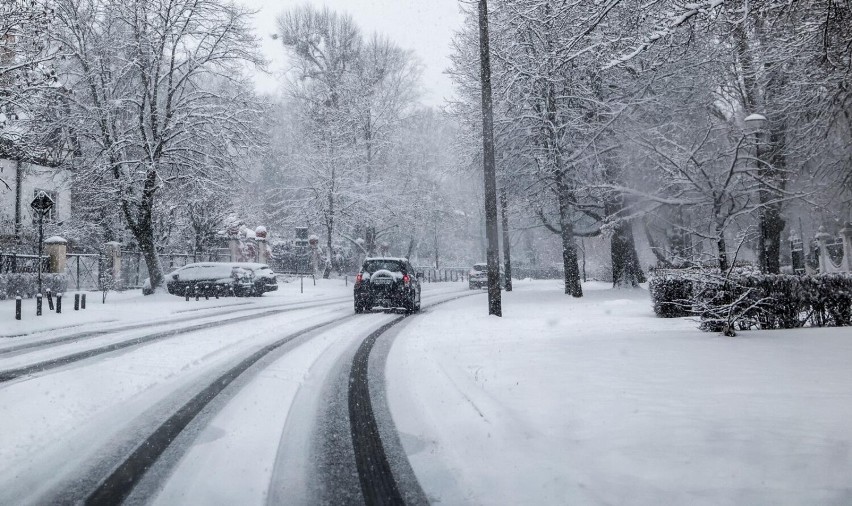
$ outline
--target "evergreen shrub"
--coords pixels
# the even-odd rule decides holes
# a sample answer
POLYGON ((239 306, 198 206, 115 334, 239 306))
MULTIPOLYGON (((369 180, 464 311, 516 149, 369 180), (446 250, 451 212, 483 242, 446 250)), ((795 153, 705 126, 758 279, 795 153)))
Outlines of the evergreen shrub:
POLYGON ((656 315, 665 317, 695 315, 701 317, 701 330, 731 333, 736 329, 758 328, 767 329, 796 328, 806 326, 852 326, 852 274, 823 274, 808 276, 801 276, 785 274, 769 275, 752 272, 736 272, 726 276, 711 272, 697 273, 692 272, 680 275, 671 274, 652 280, 650 287, 656 315))
POLYGON ((676 274, 667 274, 665 275, 652 277, 649 282, 649 289, 652 299, 655 313, 658 317, 669 318, 689 316, 693 314, 691 310, 692 306, 692 280, 687 276, 676 274))

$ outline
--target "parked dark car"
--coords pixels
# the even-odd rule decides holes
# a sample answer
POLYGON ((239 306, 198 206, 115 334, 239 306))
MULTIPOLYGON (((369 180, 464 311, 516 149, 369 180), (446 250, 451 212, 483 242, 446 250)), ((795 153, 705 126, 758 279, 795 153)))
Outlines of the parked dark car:
POLYGON ((169 293, 181 296, 185 295, 188 289, 190 294, 211 295, 260 296, 264 293, 278 289, 277 281, 274 273, 270 267, 264 264, 251 263, 205 262, 188 264, 166 275, 166 286, 169 293))
POLYGON ((417 273, 406 258, 367 258, 364 262, 360 271, 356 276, 354 287, 354 307, 356 313, 362 313, 375 307, 392 308, 401 308, 410 314, 420 310, 421 302, 421 285, 422 273, 417 273))
POLYGON ((487 263, 475 263, 469 272, 469 289, 480 289, 486 287, 488 283, 487 272, 487 263))
MULTIPOLYGON (((469 290, 487 288, 488 284, 487 267, 487 263, 482 262, 474 264, 468 274, 469 278, 469 290)), ((499 274, 500 284, 503 287, 505 283, 505 276, 501 266, 499 274)))

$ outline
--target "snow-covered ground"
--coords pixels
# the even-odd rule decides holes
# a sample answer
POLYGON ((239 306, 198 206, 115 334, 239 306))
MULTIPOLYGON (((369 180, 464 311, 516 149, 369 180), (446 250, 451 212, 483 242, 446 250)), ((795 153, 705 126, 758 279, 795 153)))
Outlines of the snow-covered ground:
POLYGON ((852 331, 848 328, 742 332, 736 339, 700 332, 689 319, 655 319, 646 290, 610 290, 604 285, 588 284, 582 300, 563 295, 559 282, 516 282, 514 292, 504 293, 503 318, 489 317, 482 297, 469 298, 440 306, 407 324, 394 343, 387 362, 389 404, 403 444, 423 488, 432 501, 443 504, 671 504, 707 505, 852 504, 852 331))
POLYGON ((226 297, 206 300, 202 297, 197 303, 194 298, 187 302, 182 298, 162 292, 149 296, 143 296, 140 289, 121 292, 109 292, 104 303, 101 292, 82 292, 70 291, 63 295, 61 315, 49 310, 47 300, 43 299, 43 314, 36 317, 36 299, 22 299, 22 320, 15 320, 15 300, 0 301, 0 346, 5 342, 3 338, 18 337, 33 333, 64 329, 75 326, 83 330, 91 330, 94 324, 108 329, 109 324, 124 324, 136 322, 171 320, 191 315, 212 314, 223 308, 243 308, 247 309, 268 307, 288 303, 313 302, 321 300, 351 297, 353 279, 318 279, 315 284, 311 278, 290 277, 279 279, 279 290, 265 294, 259 298, 226 297), (86 309, 74 311, 74 297, 76 293, 86 293, 86 309))
MULTIPOLYGON (((432 502, 446 504, 749 504, 852 504, 852 333, 848 328, 745 332, 734 338, 699 332, 689 319, 656 319, 646 290, 613 290, 603 283, 587 283, 582 300, 564 295, 559 281, 515 281, 515 291, 503 294, 503 318, 487 317, 485 292, 437 305, 432 303, 469 294, 463 283, 424 284, 424 312, 398 325, 385 366, 388 403, 399 437, 421 486, 432 502)), ((303 294, 297 280, 262 298, 189 301, 167 295, 111 294, 105 305, 96 299, 87 310, 11 320, 11 302, 0 302, 0 335, 33 334, 0 339, 0 370, 151 332, 210 322, 226 325, 181 332, 167 338, 0 383, 0 505, 83 500, 102 477, 175 410, 242 357, 298 330, 350 316, 342 323, 292 341, 237 383, 175 440, 175 448, 142 481, 130 500, 163 504, 310 502, 310 438, 331 387, 344 390, 351 357, 365 335, 397 316, 390 314, 353 315, 351 284, 338 280, 306 281, 303 294), (121 330, 78 340, 50 342, 76 332, 112 328, 121 330), (40 344, 21 353, 10 348, 24 343, 40 344)))

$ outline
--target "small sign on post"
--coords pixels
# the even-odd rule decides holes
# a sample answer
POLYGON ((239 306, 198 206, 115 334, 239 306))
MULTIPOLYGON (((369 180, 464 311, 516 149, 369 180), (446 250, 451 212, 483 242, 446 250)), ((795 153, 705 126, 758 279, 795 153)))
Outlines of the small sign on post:
POLYGON ((43 241, 43 222, 45 213, 54 207, 54 201, 48 196, 46 192, 39 190, 30 204, 31 208, 36 212, 39 218, 39 232, 38 255, 37 263, 38 265, 38 293, 42 293, 42 263, 43 241))

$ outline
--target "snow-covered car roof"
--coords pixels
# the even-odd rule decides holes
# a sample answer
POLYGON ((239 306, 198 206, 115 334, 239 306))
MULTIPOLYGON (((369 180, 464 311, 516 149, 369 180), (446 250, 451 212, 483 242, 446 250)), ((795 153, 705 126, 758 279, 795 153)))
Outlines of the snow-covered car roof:
POLYGON ((263 268, 269 268, 267 264, 253 263, 225 262, 201 262, 188 264, 171 272, 168 276, 177 274, 180 279, 185 281, 209 279, 220 279, 229 278, 235 268, 251 270, 252 271, 263 268))
POLYGON ((252 269, 265 268, 269 268, 268 264, 245 262, 198 262, 196 263, 190 263, 175 270, 178 270, 189 267, 214 267, 223 266, 247 268, 252 269))
POLYGON ((367 257, 364 262, 369 261, 379 260, 384 261, 394 261, 407 262, 408 260, 407 258, 401 257, 367 257))

